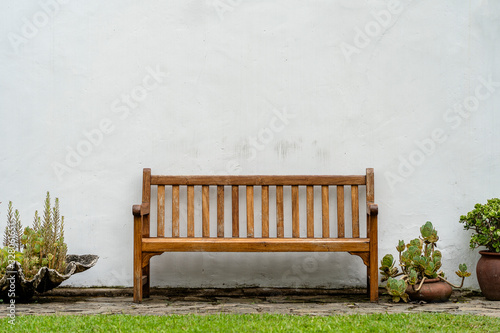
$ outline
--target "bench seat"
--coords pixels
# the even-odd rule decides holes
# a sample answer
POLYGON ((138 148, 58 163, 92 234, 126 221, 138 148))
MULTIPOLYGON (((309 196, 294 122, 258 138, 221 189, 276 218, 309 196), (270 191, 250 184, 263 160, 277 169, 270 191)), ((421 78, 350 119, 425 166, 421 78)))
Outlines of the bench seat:
POLYGON ((143 252, 216 252, 350 252, 369 251, 369 239, 365 238, 348 238, 344 239, 334 238, 236 238, 200 238, 148 238, 143 240, 142 247, 143 252))

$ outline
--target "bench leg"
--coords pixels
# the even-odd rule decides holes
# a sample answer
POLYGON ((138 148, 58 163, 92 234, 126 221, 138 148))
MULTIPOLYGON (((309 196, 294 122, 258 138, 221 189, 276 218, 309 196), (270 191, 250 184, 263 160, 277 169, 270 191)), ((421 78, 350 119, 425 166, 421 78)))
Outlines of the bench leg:
POLYGON ((144 298, 149 298, 150 296, 150 266, 148 262, 148 265, 142 269, 142 276, 146 279, 142 281, 142 293, 144 298))
MULTIPOLYGON (((378 250, 376 229, 375 230, 372 234, 370 241, 370 250, 368 270, 368 276, 369 286, 368 290, 371 303, 372 302, 377 302, 378 300, 378 255, 378 250)), ((377 216, 371 217, 372 227, 376 228, 377 223, 377 216)))
POLYGON ((371 303, 372 302, 377 302, 379 297, 378 292, 378 269, 377 265, 369 264, 371 265, 367 268, 368 272, 368 291, 371 303))
POLYGON ((133 301, 136 303, 140 303, 142 302, 143 294, 142 281, 142 277, 140 273, 138 274, 134 272, 134 282, 133 291, 134 289, 133 301))
POLYGON ((367 270, 367 274, 366 272, 367 280, 367 293, 369 297, 370 295, 370 267, 368 264, 366 268, 367 270))
POLYGON ((142 263, 142 217, 134 217, 134 242, 133 265, 133 293, 134 291, 133 300, 136 303, 141 303, 143 296, 142 272, 143 274, 142 263))

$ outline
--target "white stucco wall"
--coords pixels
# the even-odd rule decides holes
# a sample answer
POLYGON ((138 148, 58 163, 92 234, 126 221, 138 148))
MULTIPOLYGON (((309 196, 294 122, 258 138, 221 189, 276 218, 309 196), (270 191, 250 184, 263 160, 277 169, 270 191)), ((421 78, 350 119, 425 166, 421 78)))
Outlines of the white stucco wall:
MULTIPOLYGON (((46 190, 60 198, 62 211, 66 218, 66 239, 70 253, 100 255, 98 266, 67 281, 67 286, 130 286, 132 282, 132 204, 140 203, 142 167, 151 167, 156 174, 363 174, 366 167, 375 167, 376 201, 379 205, 380 258, 387 252, 394 253, 397 240, 417 237, 419 226, 429 219, 438 228, 445 269, 451 277, 459 262, 466 262, 473 271, 479 255, 468 248, 469 236, 458 222, 459 216, 473 208, 473 204, 500 195, 499 113, 500 99, 500 3, 493 1, 292 1, 288 0, 128 1, 1 1, 0 21, 0 227, 3 231, 9 199, 20 212, 25 226, 31 224, 35 209, 41 210, 46 190), (278 115, 285 112, 290 116, 284 122, 278 115)), ((175 254, 152 258, 152 285, 188 287, 277 286, 336 287, 365 285, 365 269, 359 258, 344 254, 175 254)), ((474 275, 465 286, 478 288, 474 275)))

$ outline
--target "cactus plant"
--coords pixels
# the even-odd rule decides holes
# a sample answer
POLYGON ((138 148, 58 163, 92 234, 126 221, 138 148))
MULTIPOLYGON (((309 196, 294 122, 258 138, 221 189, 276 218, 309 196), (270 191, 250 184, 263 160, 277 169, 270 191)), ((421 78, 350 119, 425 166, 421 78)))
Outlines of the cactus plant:
POLYGON ((460 286, 456 286, 447 280, 441 268, 442 253, 436 249, 436 244, 439 239, 437 232, 429 220, 420 229, 420 237, 412 240, 407 244, 401 239, 396 247, 399 254, 399 266, 401 271, 396 267, 394 257, 390 254, 385 255, 381 261, 380 269, 382 276, 382 281, 387 281, 386 288, 389 294, 393 297, 393 301, 397 302, 401 299, 407 303, 409 295, 405 292, 408 286, 412 286, 419 285, 414 291, 419 291, 423 284, 428 279, 439 279, 456 288, 461 288, 465 278, 471 275, 467 270, 466 264, 460 264, 456 273, 462 280, 460 286), (396 279, 399 275, 401 279, 396 279))

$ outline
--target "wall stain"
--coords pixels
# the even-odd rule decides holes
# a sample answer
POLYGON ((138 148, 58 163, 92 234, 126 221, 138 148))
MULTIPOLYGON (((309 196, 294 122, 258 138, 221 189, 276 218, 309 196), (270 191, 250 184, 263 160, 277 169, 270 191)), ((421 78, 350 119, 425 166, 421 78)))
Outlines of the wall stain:
POLYGON ((291 142, 284 140, 278 141, 275 145, 274 149, 280 158, 284 159, 288 157, 291 153, 294 153, 300 150, 301 150, 302 146, 300 143, 295 142, 291 142))
POLYGON ((316 152, 316 155, 319 161, 323 162, 321 163, 326 163, 330 158, 330 153, 328 149, 323 148, 319 148, 316 152))

